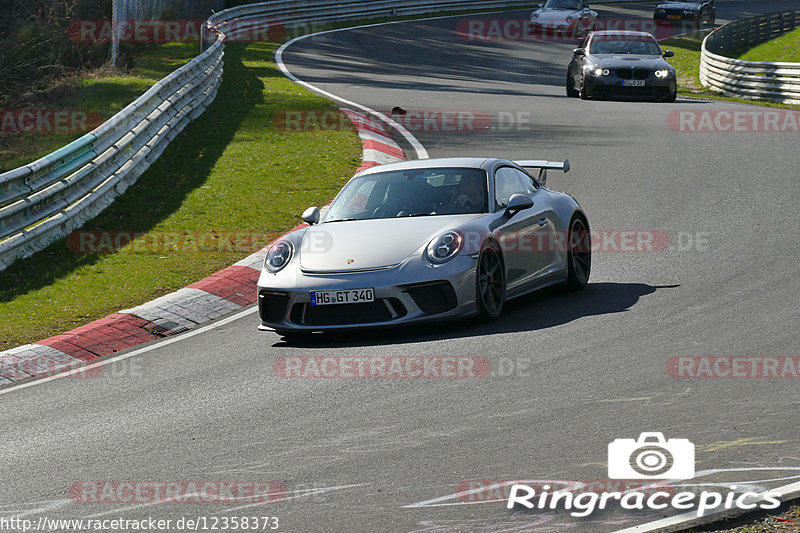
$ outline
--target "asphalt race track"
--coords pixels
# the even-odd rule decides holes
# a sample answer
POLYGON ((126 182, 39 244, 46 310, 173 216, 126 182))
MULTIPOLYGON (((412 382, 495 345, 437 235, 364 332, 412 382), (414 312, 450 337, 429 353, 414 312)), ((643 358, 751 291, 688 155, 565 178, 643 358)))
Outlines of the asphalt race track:
MULTIPOLYGON (((257 332, 255 311, 132 352, 103 367, 95 379, 64 378, 24 388, 0 388, 1 463, 0 517, 169 519, 242 516, 277 517, 284 532, 480 531, 549 532, 609 532, 660 518, 674 511, 625 511, 613 508, 578 519, 561 509, 514 512, 481 492, 456 496, 472 480, 605 480, 608 443, 654 431, 695 443, 697 477, 676 484, 675 490, 707 489, 711 483, 734 483, 763 490, 800 481, 798 380, 794 379, 692 379, 669 376, 666 362, 677 356, 797 356, 800 339, 798 217, 797 132, 693 132, 671 129, 668 117, 675 111, 766 111, 758 107, 719 102, 678 100, 675 104, 570 99, 564 95, 564 75, 574 43, 515 41, 475 42, 458 37, 458 16, 349 30, 301 40, 287 49, 283 60, 294 75, 325 90, 378 110, 468 110, 492 117, 490 129, 413 132, 433 157, 470 155, 571 160, 571 173, 549 175, 548 186, 573 194, 583 205, 595 231, 661 231, 670 237, 670 248, 649 253, 596 251, 589 289, 570 295, 553 289, 511 302, 498 322, 463 321, 402 330, 319 336, 303 344, 289 344, 275 334, 257 332), (273 372, 275 359, 296 356, 438 356, 483 357, 492 364, 489 376, 470 379, 285 379, 273 372), (77 493, 91 481, 278 481, 288 492, 277 503, 86 503, 77 493)), ((800 5, 800 1, 718 1, 717 23, 800 5)), ((599 7, 601 18, 650 16, 649 6, 599 7)), ((501 16, 528 17, 528 10, 501 16)))

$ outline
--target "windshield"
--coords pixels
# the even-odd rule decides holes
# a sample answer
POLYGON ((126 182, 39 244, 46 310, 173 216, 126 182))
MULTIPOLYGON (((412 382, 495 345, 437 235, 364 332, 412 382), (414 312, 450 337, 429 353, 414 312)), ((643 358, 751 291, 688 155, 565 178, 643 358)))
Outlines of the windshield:
POLYGON ((333 201, 323 218, 321 223, 348 220, 361 220, 381 218, 394 218, 412 216, 431 216, 445 214, 463 214, 487 212, 487 182, 485 170, 471 168, 425 168, 380 172, 353 178, 333 201))
POLYGON ((582 9, 581 0, 548 0, 544 6, 545 8, 562 9, 578 10, 582 9))
POLYGON ((609 36, 597 35, 593 37, 589 47, 589 53, 594 54, 625 54, 648 55, 661 55, 661 49, 654 39, 649 35, 645 37, 627 36, 609 36))

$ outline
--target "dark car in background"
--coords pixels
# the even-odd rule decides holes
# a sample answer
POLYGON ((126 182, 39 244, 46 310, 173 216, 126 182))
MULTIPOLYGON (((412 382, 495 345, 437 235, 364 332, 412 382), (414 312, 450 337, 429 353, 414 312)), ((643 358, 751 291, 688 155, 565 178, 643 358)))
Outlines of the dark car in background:
POLYGON ((664 58, 673 56, 674 52, 662 50, 652 35, 645 32, 607 30, 589 33, 580 47, 573 50, 573 56, 568 67, 566 79, 566 94, 571 97, 579 96, 583 99, 615 96, 654 99, 664 101, 675 101, 677 92, 676 75, 675 70, 664 58))
POLYGON ((688 25, 698 28, 714 25, 716 13, 715 9, 714 0, 698 0, 680 1, 668 0, 657 5, 654 11, 653 19, 656 24, 671 24, 688 25))

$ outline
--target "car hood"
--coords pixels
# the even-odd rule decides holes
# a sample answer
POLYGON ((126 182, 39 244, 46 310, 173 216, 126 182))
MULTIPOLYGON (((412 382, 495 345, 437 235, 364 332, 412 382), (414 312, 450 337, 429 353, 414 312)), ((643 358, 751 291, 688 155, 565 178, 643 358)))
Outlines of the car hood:
POLYGON ((592 61, 595 65, 605 68, 637 68, 648 69, 669 68, 669 63, 660 56, 641 56, 626 54, 594 54, 590 56, 592 61))
POLYGON ((300 250, 300 268, 308 272, 338 272, 385 268, 399 264, 441 232, 458 227, 460 223, 470 220, 481 215, 439 215, 433 216, 349 221, 325 223, 309 227, 303 235, 300 250))
POLYGON ((547 8, 543 8, 536 11, 540 14, 536 19, 532 19, 533 22, 559 23, 558 22, 566 23, 566 17, 571 15, 573 19, 578 17, 580 11, 547 8))
POLYGON ((656 9, 668 9, 693 10, 695 11, 699 9, 699 5, 694 3, 688 2, 675 2, 673 3, 663 3, 658 5, 656 9))

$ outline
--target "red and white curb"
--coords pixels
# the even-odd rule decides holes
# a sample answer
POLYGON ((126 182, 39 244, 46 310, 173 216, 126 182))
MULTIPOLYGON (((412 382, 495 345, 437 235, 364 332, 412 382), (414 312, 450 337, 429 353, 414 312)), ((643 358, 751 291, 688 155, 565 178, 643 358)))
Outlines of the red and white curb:
MULTIPOLYGON (((256 285, 266 253, 266 247, 231 266, 177 291, 130 309, 126 309, 80 327, 53 337, 0 352, 0 385, 35 377, 46 376, 83 365, 92 360, 151 341, 193 329, 201 325, 228 315, 256 302, 256 285)), ((373 119, 366 113, 343 109, 353 122, 362 140, 362 163, 357 172, 370 167, 406 159, 403 151, 387 132, 382 122, 373 119)), ((290 231, 306 226, 302 224, 290 231)))

